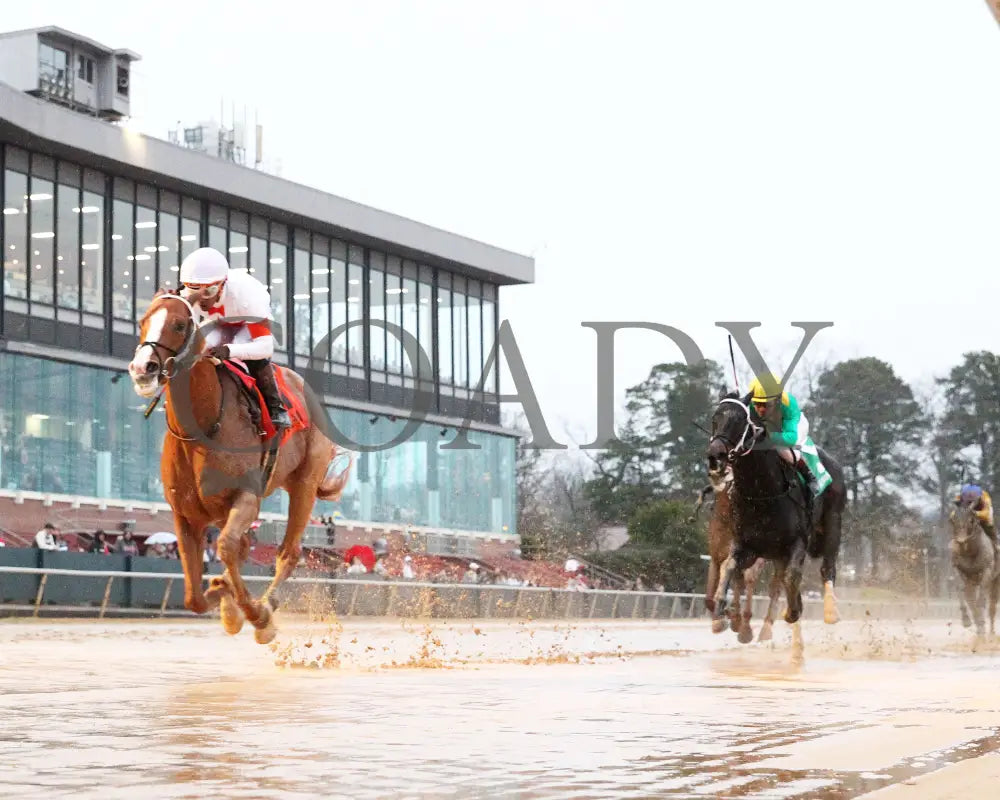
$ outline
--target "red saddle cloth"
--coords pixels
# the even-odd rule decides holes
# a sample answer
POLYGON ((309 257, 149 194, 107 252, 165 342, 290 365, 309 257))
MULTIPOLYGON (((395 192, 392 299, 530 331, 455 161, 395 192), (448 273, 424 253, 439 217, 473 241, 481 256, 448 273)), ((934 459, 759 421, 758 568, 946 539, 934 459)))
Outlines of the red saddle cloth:
MULTIPOLYGON (((309 427, 309 419, 303 402, 290 391, 285 376, 284 369, 274 364, 273 368, 278 389, 292 423, 291 427, 285 429, 280 444, 282 446, 292 434, 309 427)), ((272 421, 262 394, 256 382, 252 376, 235 364, 229 361, 222 362, 231 373, 256 399, 261 415, 261 426, 264 432, 263 440, 268 441, 277 433, 272 421)))

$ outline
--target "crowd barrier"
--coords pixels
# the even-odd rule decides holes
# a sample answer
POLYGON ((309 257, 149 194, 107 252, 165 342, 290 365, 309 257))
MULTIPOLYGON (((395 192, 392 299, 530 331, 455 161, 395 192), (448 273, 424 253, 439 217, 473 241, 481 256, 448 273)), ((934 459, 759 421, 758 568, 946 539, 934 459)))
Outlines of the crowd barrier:
MULTIPOLYGON (((283 609, 300 612, 372 617, 554 619, 692 619, 706 616, 703 594, 611 590, 575 590, 471 584, 445 584, 414 581, 353 578, 349 579, 299 575, 288 579, 278 594, 283 609)), ((126 569, 108 569, 110 556, 92 556, 98 562, 89 569, 68 569, 53 565, 34 566, 0 563, 0 615, 66 616, 81 615, 101 617, 131 615, 154 617, 188 615, 183 609, 183 578, 178 561, 124 557, 126 569)), ((909 602, 840 600, 838 604, 843 620, 953 619, 958 615, 958 601, 916 600, 909 602)), ((243 577, 256 595, 271 578, 269 569, 248 566, 243 577)), ((822 600, 805 600, 804 620, 822 619, 822 600)), ((757 597, 752 614, 759 620, 765 615, 768 598, 757 597)), ((222 565, 212 563, 210 573, 219 574, 222 565)), ((40 560, 53 561, 50 556, 67 555, 45 553, 40 560)))

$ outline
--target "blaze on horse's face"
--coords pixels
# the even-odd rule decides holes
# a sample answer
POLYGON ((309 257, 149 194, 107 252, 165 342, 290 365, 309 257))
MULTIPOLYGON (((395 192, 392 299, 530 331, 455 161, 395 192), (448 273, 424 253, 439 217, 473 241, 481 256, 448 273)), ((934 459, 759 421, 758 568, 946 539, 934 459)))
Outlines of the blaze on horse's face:
POLYGON ((721 478, 729 467, 733 451, 739 447, 747 445, 746 439, 749 431, 753 426, 749 417, 749 410, 739 401, 738 393, 732 392, 721 397, 712 418, 711 440, 707 449, 708 470, 710 477, 721 478), (727 402, 734 399, 738 402, 727 402))
POLYGON ((140 341, 128 369, 135 391, 140 397, 147 398, 154 396, 157 390, 172 374, 176 358, 190 345, 192 318, 189 305, 175 293, 161 290, 155 296, 148 310, 139 323, 140 341))

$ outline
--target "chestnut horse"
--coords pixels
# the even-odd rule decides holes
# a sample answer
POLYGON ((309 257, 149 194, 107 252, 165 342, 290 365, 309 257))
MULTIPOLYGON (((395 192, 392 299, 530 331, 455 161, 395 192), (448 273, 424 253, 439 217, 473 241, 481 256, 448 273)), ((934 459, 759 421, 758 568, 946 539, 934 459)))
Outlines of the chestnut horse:
MULTIPOLYGON (((708 536, 709 565, 706 587, 706 606, 710 613, 715 611, 715 595, 718 588, 722 566, 730 556, 734 537, 734 524, 731 493, 732 483, 732 471, 728 468, 723 476, 710 475, 710 484, 699 492, 692 521, 696 516, 707 495, 714 493, 713 514, 709 521, 708 536)), ((744 597, 742 615, 738 605, 734 604, 729 613, 731 630, 736 632, 741 643, 749 643, 753 638, 753 630, 750 621, 752 614, 755 588, 765 565, 764 558, 758 558, 749 568, 734 575, 734 597, 744 597)), ((762 642, 771 640, 774 622, 781 591, 781 583, 775 573, 770 583, 768 611, 757 641, 762 642)), ((713 632, 720 633, 726 629, 722 619, 713 619, 713 632)))
POLYGON ((190 304, 176 292, 159 290, 139 324, 140 341, 128 370, 137 394, 148 399, 166 391, 166 433, 161 456, 161 476, 166 501, 172 510, 185 582, 185 608, 201 615, 218 604, 224 629, 233 636, 241 630, 245 617, 255 628, 255 641, 265 645, 277 635, 272 613, 277 607, 275 592, 297 567, 301 554, 301 538, 316 500, 338 500, 347 481, 351 463, 339 474, 326 477, 338 450, 315 423, 323 408, 306 393, 303 378, 278 364, 292 403, 308 409, 306 424, 276 433, 284 437, 265 486, 261 466, 270 445, 259 433, 237 380, 220 361, 202 356, 205 341, 190 304), (259 515, 261 501, 280 487, 289 494, 289 510, 285 534, 277 554, 274 578, 258 600, 252 597, 239 572, 251 549, 247 531, 259 515), (211 524, 221 528, 217 551, 226 571, 213 579, 206 593, 202 587, 204 529, 211 524))

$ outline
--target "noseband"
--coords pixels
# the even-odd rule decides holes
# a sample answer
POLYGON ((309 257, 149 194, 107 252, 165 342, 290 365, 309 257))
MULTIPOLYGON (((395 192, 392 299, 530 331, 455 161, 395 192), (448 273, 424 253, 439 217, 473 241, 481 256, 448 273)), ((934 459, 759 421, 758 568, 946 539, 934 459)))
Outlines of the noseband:
POLYGON ((734 442, 722 434, 715 434, 709 444, 717 440, 724 442, 728 447, 728 457, 731 459, 748 455, 754 448, 757 438, 763 429, 752 422, 751 415, 749 408, 739 400, 734 398, 725 398, 720 401, 720 406, 724 403, 736 404, 745 414, 746 424, 740 437, 734 442), (747 442, 749 435, 749 444, 747 442))
POLYGON ((189 311, 189 316, 186 321, 184 339, 178 351, 158 341, 141 341, 136 348, 135 355, 137 355, 140 349, 149 346, 152 350, 152 359, 158 366, 158 376, 163 378, 168 382, 175 373, 174 367, 179 359, 183 359, 189 349, 194 337, 195 327, 194 321, 195 317, 194 309, 188 301, 178 294, 168 294, 161 296, 167 299, 176 299, 183 303, 189 311), (160 357, 160 349, 170 354, 166 359, 160 357))

